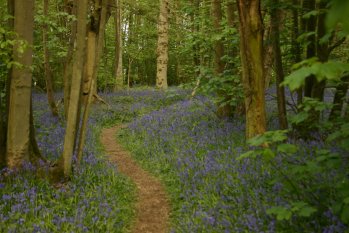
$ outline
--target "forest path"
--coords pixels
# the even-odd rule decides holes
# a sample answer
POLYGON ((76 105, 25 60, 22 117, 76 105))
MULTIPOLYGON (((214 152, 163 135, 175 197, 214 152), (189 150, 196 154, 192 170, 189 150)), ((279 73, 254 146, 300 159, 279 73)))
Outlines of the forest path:
POLYGON ((160 181, 148 172, 142 169, 132 157, 129 152, 124 149, 117 140, 116 135, 118 131, 123 127, 119 125, 114 127, 103 129, 101 136, 101 141, 104 146, 107 153, 109 161, 117 165, 117 168, 119 172, 131 178, 131 179, 136 185, 137 189, 136 218, 131 227, 131 232, 136 233, 165 233, 169 231, 169 212, 170 210, 168 198, 164 188, 160 181))

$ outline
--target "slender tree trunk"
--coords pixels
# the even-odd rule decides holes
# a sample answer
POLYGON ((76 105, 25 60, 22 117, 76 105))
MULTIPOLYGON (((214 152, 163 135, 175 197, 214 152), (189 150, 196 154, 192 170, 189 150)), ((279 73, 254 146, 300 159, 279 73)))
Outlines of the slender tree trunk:
MULTIPOLYGON (((294 6, 294 8, 292 10, 292 46, 293 62, 295 63, 299 63, 301 60, 301 53, 302 53, 300 44, 299 43, 297 40, 300 34, 299 31, 300 31, 299 24, 299 11, 297 7, 301 6, 299 0, 293 0, 292 2, 294 6)), ((303 87, 302 87, 297 90, 297 105, 299 105, 302 103, 303 95, 303 87)))
POLYGON ((132 58, 129 57, 128 61, 128 65, 127 80, 127 88, 129 92, 131 86, 132 86, 131 74, 132 70, 132 58))
POLYGON ((263 134, 266 130, 265 96, 264 91, 265 86, 263 72, 263 28, 260 7, 260 0, 237 0, 237 5, 239 13, 240 25, 240 44, 241 42, 240 50, 243 75, 243 82, 245 97, 246 121, 246 138, 248 139, 258 135, 263 134))
POLYGON ((86 24, 88 0, 80 0, 77 4, 77 45, 76 51, 74 56, 73 71, 73 77, 71 89, 70 99, 67 122, 65 138, 64 137, 63 162, 63 169, 65 177, 70 177, 72 170, 72 158, 73 158, 76 134, 76 126, 78 123, 77 117, 79 110, 79 102, 81 91, 84 59, 85 47, 86 43, 85 39, 86 35, 86 24))
MULTIPOLYGON (((49 63, 49 52, 47 46, 48 34, 47 36, 48 26, 46 22, 43 28, 43 39, 44 59, 44 66, 45 74, 46 88, 48 100, 49 105, 53 116, 58 116, 58 110, 55 102, 53 90, 52 72, 49 63)), ((44 0, 44 17, 48 17, 48 10, 49 0, 44 0)))
MULTIPOLYGON (((73 62, 73 58, 74 44, 76 40, 77 26, 77 22, 73 21, 71 27, 71 33, 69 41, 68 50, 68 52, 65 64, 63 77, 64 87, 64 109, 65 119, 67 120, 68 115, 68 111, 70 99, 71 84, 72 72, 73 62)), ((70 7, 67 7, 72 10, 69 12, 68 13, 76 15, 76 4, 74 4, 70 7)))
MULTIPOLYGON (((284 87, 280 85, 284 80, 284 75, 280 45, 280 25, 281 23, 279 15, 279 9, 273 8, 271 11, 271 18, 272 40, 274 56, 274 59, 276 78, 277 97, 278 113, 279 125, 280 129, 288 129, 287 116, 286 107, 285 92, 284 87)), ((272 3, 275 7, 279 4, 279 0, 273 0, 272 3)))
MULTIPOLYGON (((97 77, 100 64, 100 62, 104 47, 105 29, 107 23, 110 16, 108 13, 107 8, 108 0, 102 0, 100 20, 99 23, 98 33, 97 42, 96 59, 94 68, 93 77, 95 84, 97 83, 97 77)), ((97 85, 93 85, 93 94, 97 94, 97 85)))
POLYGON ((20 168, 25 162, 29 161, 30 155, 29 147, 30 145, 30 111, 31 91, 32 73, 30 69, 32 62, 33 53, 32 49, 33 41, 34 15, 34 0, 28 0, 24 1, 15 1, 14 6, 14 29, 20 38, 28 43, 28 48, 21 55, 18 50, 18 45, 15 45, 13 51, 14 56, 14 61, 20 63, 24 67, 13 67, 11 78, 11 85, 7 134, 7 150, 6 154, 7 164, 8 168, 20 168))
MULTIPOLYGON (((316 38, 315 34, 309 36, 308 39, 308 45, 306 51, 306 56, 307 58, 311 58, 316 56, 316 50, 315 46, 316 42, 316 38)), ((312 90, 314 83, 316 79, 313 74, 312 76, 307 77, 305 83, 304 92, 304 96, 307 97, 311 97, 312 90)), ((310 17, 307 21, 307 26, 306 30, 308 34, 311 32, 315 33, 316 30, 316 17, 314 16, 310 16, 310 17)), ((303 8, 305 8, 308 12, 310 11, 314 11, 315 9, 315 0, 306 0, 308 1, 303 1, 303 8)))
POLYGON ((274 57, 273 44, 269 41, 271 41, 271 28, 272 27, 268 26, 266 32, 266 36, 265 34, 266 40, 264 40, 269 42, 265 45, 264 49, 263 64, 264 70, 263 70, 265 82, 265 87, 266 89, 269 88, 272 77, 271 73, 273 64, 274 62, 274 57))
MULTIPOLYGON (((5 166, 6 164, 6 152, 7 130, 8 118, 9 110, 10 88, 12 69, 9 69, 5 83, 6 97, 5 99, 0 98, 1 101, 5 101, 5 105, 4 109, 1 108, 2 104, 1 102, 0 104, 0 166, 5 166)), ((7 11, 10 16, 14 16, 14 0, 7 0, 7 11)), ((14 29, 14 22, 13 17, 9 17, 8 22, 8 26, 10 29, 14 29)))
POLYGON ((333 106, 331 110, 329 118, 330 120, 334 120, 341 115, 342 110, 343 106, 346 96, 348 90, 349 82, 349 75, 342 78, 341 77, 341 81, 338 85, 337 84, 336 91, 333 102, 333 106))
MULTIPOLYGON (((320 62, 324 62, 328 61, 329 53, 329 43, 321 43, 320 40, 322 38, 327 34, 325 25, 326 15, 324 12, 328 3, 324 0, 320 0, 317 4, 317 8, 320 13, 317 17, 317 25, 316 46, 316 53, 318 58, 320 62)), ((326 87, 326 81, 324 80, 320 82, 319 83, 316 79, 314 81, 311 94, 312 98, 315 98, 321 101, 323 100, 325 85, 326 87)))
POLYGON ((169 38, 168 31, 169 25, 168 20, 169 8, 169 4, 168 0, 160 0, 160 12, 158 22, 158 34, 157 57, 157 67, 156 86, 160 89, 167 89, 168 87, 167 79, 168 59, 168 44, 169 38))
POLYGON ((122 57, 123 52, 122 47, 123 49, 122 40, 122 1, 120 0, 115 0, 115 2, 116 6, 114 19, 115 23, 116 38, 115 49, 115 76, 116 74, 115 90, 120 89, 123 87, 123 55, 122 57))
MULTIPOLYGON (((86 101, 85 100, 85 105, 83 117, 81 127, 79 139, 79 144, 78 148, 77 157, 78 164, 81 162, 83 151, 86 135, 87 128, 87 124, 88 120, 90 107, 92 100, 92 98, 95 93, 93 90, 96 82, 97 74, 99 65, 95 63, 99 63, 100 57, 103 49, 104 43, 104 37, 107 13, 107 0, 103 0, 102 2, 102 6, 101 17, 99 28, 98 47, 96 54, 93 72, 93 77, 89 80, 88 87, 88 97, 86 101)), ((95 44, 95 42, 92 42, 92 48, 95 44)), ((91 32, 88 33, 91 34, 91 32)))
MULTIPOLYGON (((222 58, 224 55, 224 46, 222 40, 219 40, 215 42, 214 48, 215 54, 214 58, 215 68, 215 74, 220 77, 223 73, 226 65, 222 58)), ((215 33, 218 34, 222 33, 222 29, 221 25, 222 19, 221 0, 212 0, 212 8, 213 24, 215 33)), ((218 103, 217 115, 222 118, 227 117, 231 115, 231 108, 229 104, 226 104, 222 105, 222 103, 218 103)), ((229 96, 225 93, 222 91, 218 91, 218 93, 217 93, 220 97, 224 99, 224 102, 227 102, 229 100, 229 96)))
MULTIPOLYGON (((218 40, 217 42, 216 40, 214 47, 215 55, 214 59, 215 67, 215 72, 218 76, 224 72, 225 64, 221 59, 224 55, 224 46, 222 40, 218 40)), ((221 23, 222 19, 221 0, 212 0, 212 6, 213 24, 215 33, 218 34, 222 33, 221 23)))
POLYGON ((3 109, 2 104, 2 96, 0 96, 0 170, 5 164, 5 158, 6 144, 6 140, 5 133, 6 135, 5 126, 5 120, 3 116, 6 114, 3 109))
POLYGON ((91 30, 89 30, 87 34, 87 40, 86 57, 85 70, 85 74, 83 77, 83 96, 84 102, 86 102, 89 95, 90 89, 90 83, 93 78, 94 69, 96 60, 97 35, 96 35, 95 31, 91 30))

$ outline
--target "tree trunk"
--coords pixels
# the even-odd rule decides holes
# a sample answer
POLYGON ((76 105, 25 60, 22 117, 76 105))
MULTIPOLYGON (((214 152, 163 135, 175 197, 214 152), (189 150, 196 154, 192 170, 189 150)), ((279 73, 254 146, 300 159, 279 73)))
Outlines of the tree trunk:
POLYGON ((269 41, 271 41, 271 28, 272 27, 268 26, 265 34, 266 40, 264 41, 268 41, 265 46, 264 49, 263 64, 264 70, 263 70, 265 82, 265 88, 267 89, 269 88, 272 77, 271 73, 274 61, 274 57, 273 44, 269 41))
MULTIPOLYGON (((301 60, 301 55, 302 53, 300 44, 297 40, 300 34, 299 23, 299 12, 297 7, 301 6, 300 5, 299 0, 293 0, 292 3, 295 6, 292 10, 292 46, 291 50, 293 55, 293 62, 298 64, 301 60)), ((300 87, 297 91, 297 105, 301 104, 303 100, 303 87, 300 87)))
POLYGON ((93 78, 94 69, 96 60, 97 35, 96 35, 95 31, 91 30, 89 30, 87 34, 87 40, 86 57, 85 70, 85 74, 83 78, 83 94, 84 102, 86 101, 90 91, 90 82, 93 78))
MULTIPOLYGON (((326 27, 325 25, 326 15, 324 12, 325 9, 326 11, 327 1, 321 0, 316 4, 318 4, 317 8, 320 12, 317 18, 317 25, 316 46, 316 54, 320 62, 324 62, 328 61, 329 53, 329 43, 321 43, 320 40, 322 38, 326 35, 326 27)), ((324 90, 324 89, 326 85, 326 81, 324 80, 320 82, 316 81, 315 79, 312 89, 311 95, 312 97, 321 101, 323 100, 324 90)))
POLYGON ((73 78, 72 82, 70 98, 68 114, 66 130, 64 141, 64 146, 62 158, 63 158, 63 166, 64 176, 68 178, 71 174, 72 168, 72 158, 73 158, 76 135, 76 130, 78 122, 77 117, 79 110, 79 101, 81 92, 84 57, 86 41, 85 42, 86 32, 86 24, 88 0, 80 0, 77 4, 77 40, 76 51, 74 56, 73 71, 73 78))
MULTIPOLYGON (((92 100, 92 96, 93 97, 95 93, 94 89, 96 81, 100 58, 104 45, 104 37, 107 13, 107 0, 103 0, 102 2, 102 6, 101 17, 99 27, 98 47, 96 51, 96 56, 94 61, 94 67, 92 75, 94 75, 89 79, 88 86, 88 97, 85 102, 85 105, 83 117, 81 125, 79 140, 79 144, 77 154, 77 160, 78 164, 81 162, 86 135, 88 118, 89 116, 89 111, 92 100)), ((91 47, 95 47, 96 43, 94 38, 91 43, 91 47)), ((88 35, 92 34, 96 35, 94 33, 90 31, 88 35)), ((90 44, 88 44, 89 48, 90 44)))
POLYGON ((341 114, 343 106, 346 96, 349 84, 349 75, 342 78, 341 77, 341 82, 337 85, 335 94, 333 102, 333 106, 330 113, 329 119, 331 120, 335 120, 336 118, 341 116, 341 114))
POLYGON ((115 2, 116 6, 114 19, 115 23, 116 38, 115 49, 115 73, 116 77, 115 86, 114 90, 122 89, 123 85, 123 53, 122 46, 123 48, 122 41, 122 1, 120 0, 115 0, 115 2))
POLYGON ((264 91, 265 86, 263 72, 263 28, 260 7, 260 0, 237 0, 237 4, 240 22, 240 50, 243 75, 243 82, 245 97, 246 121, 246 138, 249 139, 257 135, 263 134, 266 130, 265 96, 264 91))
MULTIPOLYGON (((219 40, 215 42, 214 48, 215 54, 214 58, 215 66, 215 71, 216 75, 220 75, 224 72, 225 64, 221 59, 224 55, 224 46, 222 40, 219 40)), ((222 33, 221 23, 222 19, 221 0, 212 0, 212 6, 213 24, 214 30, 216 34, 218 34, 222 33)))
MULTIPOLYGON (((280 129, 288 129, 287 116, 286 108, 285 93, 284 86, 281 86, 281 84, 284 80, 284 75, 280 45, 280 25, 281 23, 279 15, 279 9, 273 7, 271 11, 271 28, 272 32, 271 32, 274 56, 274 59, 276 78, 277 100, 279 125, 280 129)), ((272 3, 275 7, 279 4, 279 0, 273 0, 272 3)))
MULTIPOLYGON (((215 68, 215 75, 220 76, 222 76, 223 73, 225 68, 226 63, 222 61, 222 57, 224 56, 224 46, 222 40, 217 40, 214 45, 214 50, 215 54, 214 58, 215 68)), ((212 0, 212 7, 213 25, 215 34, 221 34, 222 32, 222 26, 221 28, 222 19, 221 0, 212 0)), ((225 103, 224 106, 222 102, 218 103, 217 115, 222 118, 231 116, 231 109, 230 105, 225 103)), ((227 94, 220 90, 217 94, 222 98, 224 99, 224 102, 227 102, 229 100, 229 96, 227 94)), ((230 84, 225 84, 228 85, 230 84)))
MULTIPOLYGON (((316 38, 315 34, 308 37, 308 43, 306 51, 306 56, 307 58, 311 58, 316 56, 316 50, 315 46, 316 42, 316 38)), ((312 76, 307 77, 305 83, 304 92, 304 96, 307 97, 311 97, 312 90, 314 83, 316 79, 313 74, 312 76)), ((309 16, 311 17, 307 20, 306 29, 307 33, 311 32, 315 33, 316 29, 316 17, 314 16, 309 16)), ((303 1, 303 8, 309 12, 310 11, 314 11, 315 9, 315 0, 310 0, 306 1, 303 1)))
MULTIPOLYGON (((53 90, 52 72, 49 63, 49 52, 47 46, 48 35, 47 37, 48 26, 46 22, 43 28, 43 39, 44 59, 45 80, 46 82, 46 89, 48 100, 49 105, 53 116, 58 116, 58 110, 55 102, 53 90)), ((44 0, 44 9, 43 14, 44 12, 44 17, 48 17, 48 8, 49 0, 44 0)))
MULTIPOLYGON (((71 26, 71 33, 69 41, 67 58, 65 63, 63 80, 64 86, 64 109, 65 119, 67 120, 68 115, 68 111, 70 99, 71 83, 72 74, 73 60, 74 42, 75 44, 77 29, 77 23, 78 22, 74 21, 71 26)), ((71 8, 71 12, 68 11, 68 13, 76 15, 76 4, 74 4, 70 7, 67 7, 69 11, 71 8)))
POLYGON ((169 4, 168 0, 160 0, 160 12, 158 22, 158 34, 157 57, 157 67, 156 84, 157 88, 162 89, 167 89, 168 87, 167 80, 168 58, 168 43, 169 39, 168 34, 168 29, 169 25, 168 24, 169 4))
POLYGON ((20 39, 26 41, 29 46, 21 55, 18 50, 18 45, 15 45, 13 51, 14 56, 13 57, 14 61, 19 63, 24 66, 20 68, 15 66, 12 70, 11 81, 10 99, 7 134, 7 150, 6 154, 7 164, 8 168, 20 168, 24 163, 29 161, 30 155, 29 147, 30 145, 30 111, 31 91, 32 73, 30 69, 33 60, 32 57, 33 53, 32 49, 33 41, 34 15, 34 0, 28 0, 24 1, 15 1, 14 9, 14 29, 20 39))
MULTIPOLYGON (((6 81, 4 83, 4 88, 6 91, 4 100, 0 95, 0 102, 4 101, 6 103, 2 104, 6 107, 2 108, 1 109, 2 103, 0 103, 0 167, 5 166, 6 164, 6 156, 7 126, 8 122, 9 106, 10 88, 12 69, 9 69, 7 75, 6 81)), ((7 12, 10 16, 14 16, 14 0, 7 0, 7 12)), ((8 22, 8 26, 12 31, 14 28, 14 22, 13 17, 9 17, 8 22)))
POLYGON ((0 170, 4 165, 5 167, 5 158, 6 144, 6 140, 5 133, 6 135, 5 126, 5 119, 2 117, 6 114, 4 111, 2 107, 2 96, 0 96, 0 170))

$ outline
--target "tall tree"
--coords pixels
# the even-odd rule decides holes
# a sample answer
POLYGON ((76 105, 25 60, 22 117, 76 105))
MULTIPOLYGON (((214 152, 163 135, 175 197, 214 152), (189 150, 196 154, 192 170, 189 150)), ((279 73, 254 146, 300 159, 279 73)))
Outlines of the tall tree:
POLYGON ((53 88, 52 73, 50 65, 49 52, 47 44, 48 42, 48 25, 47 20, 48 14, 49 0, 44 0, 43 6, 44 5, 43 13, 45 18, 45 22, 43 26, 43 39, 44 59, 45 80, 46 82, 46 89, 48 100, 49 105, 52 113, 54 116, 58 116, 58 110, 55 101, 54 97, 53 88))
POLYGON ((237 5, 239 14, 240 30, 240 50, 242 66, 243 82, 245 98, 246 120, 246 138, 248 139, 265 132, 266 128, 265 96, 264 91, 265 85, 263 75, 263 28, 260 7, 260 0, 237 0, 237 5))
POLYGON ((63 168, 64 176, 68 178, 71 174, 72 168, 72 161, 74 150, 76 138, 77 124, 79 123, 78 119, 79 105, 79 101, 81 93, 82 78, 84 58, 86 42, 85 38, 86 36, 86 25, 88 0, 80 0, 77 4, 77 36, 76 50, 74 55, 73 72, 73 77, 71 86, 71 90, 67 122, 66 131, 64 139, 64 147, 62 156, 63 160, 63 168))
MULTIPOLYGON (((292 46, 291 49, 293 57, 293 61, 294 63, 298 63, 301 61, 301 57, 302 51, 300 44, 297 39, 298 38, 300 34, 300 30, 299 15, 300 15, 299 10, 300 4, 300 0, 292 0, 293 7, 292 10, 292 31, 291 42, 292 46)), ((297 90, 297 103, 299 106, 302 102, 303 96, 303 87, 302 87, 297 90)))
MULTIPOLYGON (((306 58, 312 58, 316 56, 316 33, 315 35, 316 29, 316 16, 312 13, 306 21, 306 32, 310 34, 309 35, 307 39, 306 58)), ((305 82, 304 91, 304 96, 307 97, 311 97, 312 89, 316 79, 314 75, 310 75, 306 80, 305 82)), ((315 11, 316 7, 315 9, 316 4, 315 0, 309 0, 307 1, 303 1, 303 7, 307 12, 315 11)))
POLYGON ((168 21, 169 7, 169 0, 160 0, 160 12, 158 22, 158 31, 157 64, 156 86, 161 89, 167 89, 168 87, 167 79, 168 61, 168 45, 169 41, 168 32, 169 25, 168 21))
MULTIPOLYGON (((214 52, 215 74, 218 76, 222 76, 226 65, 224 61, 222 59, 224 55, 224 47, 222 39, 218 39, 220 40, 215 41, 214 48, 214 52)), ((217 35, 222 34, 222 17, 221 0, 212 0, 212 6, 213 24, 214 30, 217 35)), ((218 116, 223 117, 227 117, 231 115, 231 109, 230 105, 226 103, 218 103, 218 108, 217 112, 218 116)), ((218 94, 224 101, 225 102, 229 100, 229 96, 227 94, 220 90, 218 94)))
POLYGON ((30 149, 30 119, 31 113, 30 109, 31 103, 31 92, 32 76, 31 67, 33 59, 33 52, 32 48, 33 42, 34 12, 34 0, 14 0, 14 30, 18 35, 18 39, 25 41, 27 45, 22 55, 19 48, 22 45, 18 43, 14 46, 13 53, 13 60, 21 65, 21 67, 17 66, 13 67, 11 75, 11 87, 9 95, 9 107, 8 120, 6 154, 7 164, 8 168, 19 168, 31 158, 30 149))
POLYGON ((282 61, 282 56, 280 46, 280 24, 282 23, 280 19, 279 0, 272 0, 271 19, 270 17, 271 23, 271 33, 273 48, 274 58, 274 62, 276 77, 277 102, 278 108, 278 113, 279 125, 280 129, 288 129, 287 118, 286 106, 285 93, 284 86, 280 86, 284 79, 284 73, 282 61))
POLYGON ((122 88, 123 84, 123 53, 122 46, 123 48, 122 41, 122 1, 120 0, 115 0, 115 3, 116 7, 114 15, 115 27, 115 34, 116 32, 115 39, 116 37, 115 46, 115 80, 115 89, 118 89, 122 88))
MULTIPOLYGON (((68 52, 66 57, 66 61, 64 65, 63 81, 64 85, 64 109, 65 119, 67 119, 70 99, 71 81, 72 76, 73 58, 74 45, 76 38, 77 26, 77 22, 73 21, 71 25, 71 29, 68 46, 68 52)), ((68 14, 76 15, 76 11, 77 9, 76 4, 68 0, 65 0, 66 10, 68 14)))

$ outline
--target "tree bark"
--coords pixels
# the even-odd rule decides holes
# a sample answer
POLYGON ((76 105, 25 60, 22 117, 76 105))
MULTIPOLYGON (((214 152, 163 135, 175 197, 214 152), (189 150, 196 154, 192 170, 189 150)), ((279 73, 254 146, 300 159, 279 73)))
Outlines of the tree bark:
MULTIPOLYGON (((278 113, 279 125, 280 129, 288 129, 287 117, 286 106, 285 93, 284 86, 281 86, 281 84, 284 80, 284 72, 283 68, 281 51, 280 46, 280 25, 281 23, 279 15, 280 14, 279 9, 273 7, 271 10, 271 28, 272 40, 274 56, 274 61, 276 77, 277 102, 278 108, 278 113)), ((272 3, 275 7, 279 4, 279 0, 273 0, 272 3)))
POLYGON ((20 168, 24 163, 29 161, 30 155, 29 147, 30 145, 30 109, 31 91, 32 73, 30 67, 32 64, 33 50, 32 52, 33 39, 34 17, 34 0, 28 0, 24 1, 15 1, 14 6, 14 29, 20 39, 26 41, 28 45, 23 54, 20 54, 18 50, 18 44, 14 46, 13 52, 14 56, 13 57, 14 61, 19 63, 24 67, 13 67, 12 71, 11 80, 9 109, 7 135, 7 145, 6 160, 8 168, 20 168))
MULTIPOLYGON (((54 97, 53 88, 52 74, 49 62, 49 52, 47 46, 48 34, 47 36, 48 26, 46 22, 43 27, 43 39, 44 59, 45 80, 46 82, 46 89, 48 101, 53 116, 58 116, 58 110, 55 101, 54 97)), ((43 13, 45 18, 48 17, 48 10, 49 0, 44 0, 44 9, 43 13)))
POLYGON ((157 57, 157 67, 156 84, 157 88, 162 89, 167 89, 168 87, 167 79, 168 59, 168 43, 169 39, 168 30, 169 26, 168 24, 169 4, 168 0, 160 0, 160 12, 158 22, 158 34, 157 57))
POLYGON ((77 45, 76 51, 74 55, 73 72, 73 77, 71 89, 66 131, 64 139, 64 146, 62 158, 63 158, 63 167, 64 175, 66 178, 70 177, 72 170, 72 159, 73 157, 76 138, 76 126, 78 122, 77 116, 79 111, 79 101, 81 92, 84 57, 86 41, 85 39, 86 35, 86 24, 88 0, 80 0, 77 4, 77 45))
MULTIPOLYGON (((224 46, 222 40, 217 40, 214 45, 214 51, 215 75, 220 76, 222 76, 223 73, 226 65, 224 61, 222 61, 222 57, 224 56, 224 46)), ((222 33, 222 29, 221 25, 222 21, 222 17, 221 0, 212 0, 212 10, 213 22, 214 30, 215 34, 219 34, 222 33)), ((222 118, 231 116, 231 109, 230 105, 225 103, 223 106, 221 102, 219 103, 218 104, 217 115, 222 118)), ((227 102, 229 100, 229 96, 227 94, 220 90, 217 94, 222 98, 224 99, 224 102, 227 102)))
MULTIPOLYGON (((9 107, 10 88, 12 69, 9 69, 7 75, 6 81, 4 82, 5 96, 6 98, 2 99, 2 97, 0 97, 0 102, 5 102, 4 104, 4 108, 1 108, 2 104, 3 103, 0 103, 0 166, 5 166, 6 164, 6 152, 7 130, 8 119, 9 107)), ((14 0, 7 0, 7 12, 10 16, 14 16, 14 0)), ((14 22, 13 17, 9 17, 8 21, 7 23, 9 28, 12 30, 14 29, 14 22)))
MULTIPOLYGON (((64 71, 63 79, 64 87, 64 109, 65 119, 67 120, 68 115, 68 111, 70 99, 71 83, 72 74, 73 60, 74 42, 75 44, 77 29, 77 23, 78 22, 74 21, 71 26, 71 34, 69 39, 68 52, 65 64, 64 71)), ((70 4, 66 4, 68 9, 67 10, 69 14, 73 14, 76 15, 76 4, 72 4, 70 8, 70 4)))
POLYGON ((349 75, 342 78, 341 77, 341 82, 337 85, 335 94, 333 102, 333 106, 331 110, 329 118, 330 120, 334 120, 339 117, 341 116, 341 114, 343 106, 346 96, 349 84, 349 75))
MULTIPOLYGON (((222 40, 217 40, 219 41, 216 41, 214 46, 215 56, 214 55, 215 71, 216 75, 220 75, 224 72, 225 64, 221 59, 224 55, 224 46, 222 40)), ((221 0, 212 0, 212 9, 213 21, 214 31, 217 35, 218 34, 222 33, 222 29, 221 24, 222 19, 221 0)))
MULTIPOLYGON (((315 34, 308 37, 308 44, 306 50, 306 56, 307 58, 311 58, 316 56, 316 46, 315 48, 316 40, 315 32, 316 30, 316 17, 314 16, 309 16, 311 17, 307 20, 306 29, 307 33, 313 32, 315 34)), ((312 74, 311 76, 307 77, 305 83, 304 92, 304 96, 307 97, 311 97, 312 95, 312 90, 314 83, 316 79, 312 74)), ((310 0, 306 1, 303 1, 303 8, 309 12, 315 10, 315 0, 310 0)))
POLYGON ((266 130, 265 96, 264 91, 265 86, 263 72, 263 30, 262 19, 260 9, 260 0, 237 0, 237 4, 240 22, 240 50, 242 66, 244 92, 245 96, 246 122, 246 138, 249 139, 257 135, 263 134, 266 130))
POLYGON ((123 58, 122 53, 123 55, 122 32, 122 1, 120 0, 115 0, 115 2, 116 6, 114 19, 115 23, 116 38, 115 45, 115 74, 116 78, 115 83, 115 90, 122 89, 123 85, 123 58))
MULTIPOLYGON (((300 4, 299 0, 293 0, 292 3, 295 6, 292 10, 292 46, 291 50, 293 55, 293 61, 294 63, 298 63, 301 61, 301 57, 302 51, 300 44, 297 40, 300 34, 299 19, 299 10, 296 8, 300 6, 300 4)), ((302 87, 297 90, 297 105, 301 104, 303 100, 303 87, 302 87)))

